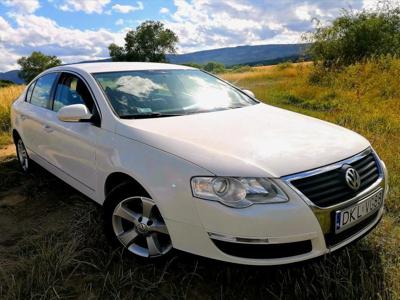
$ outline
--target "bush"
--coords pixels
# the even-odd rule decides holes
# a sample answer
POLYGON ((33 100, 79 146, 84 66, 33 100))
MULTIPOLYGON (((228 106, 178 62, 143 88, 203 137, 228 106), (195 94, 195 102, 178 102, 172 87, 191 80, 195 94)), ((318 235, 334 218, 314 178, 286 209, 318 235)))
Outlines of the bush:
POLYGON ((389 54, 395 56, 400 56, 400 8, 385 8, 374 12, 365 11, 357 12, 344 11, 340 17, 334 20, 332 24, 327 26, 319 26, 314 33, 311 33, 308 39, 312 44, 308 50, 310 55, 316 63, 332 69, 350 65, 364 60, 389 54))
POLYGON ((7 80, 1 80, 0 78, 0 88, 6 87, 12 85, 14 85, 14 82, 7 80))
POLYGON ((287 62, 282 62, 277 64, 276 66, 277 70, 283 70, 288 68, 292 66, 292 62, 290 61, 285 61, 287 62))
POLYGON ((225 72, 225 66, 223 64, 216 62, 208 62, 204 67, 203 69, 208 72, 215 73, 221 73, 225 72))

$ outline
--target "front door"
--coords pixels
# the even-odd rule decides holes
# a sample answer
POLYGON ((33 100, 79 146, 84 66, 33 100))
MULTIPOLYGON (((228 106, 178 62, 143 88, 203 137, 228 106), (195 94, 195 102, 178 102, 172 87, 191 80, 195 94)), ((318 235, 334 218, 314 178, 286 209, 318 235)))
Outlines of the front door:
POLYGON ((53 117, 48 120, 48 129, 51 133, 50 152, 49 150, 50 163, 77 181, 84 187, 91 192, 95 191, 97 175, 96 172, 96 153, 97 137, 101 128, 89 122, 66 122, 60 121, 57 117, 57 112, 64 106, 75 104, 82 104, 86 105, 93 115, 98 112, 91 94, 84 81, 75 75, 68 73, 62 73, 58 81, 54 95, 53 110, 53 117))

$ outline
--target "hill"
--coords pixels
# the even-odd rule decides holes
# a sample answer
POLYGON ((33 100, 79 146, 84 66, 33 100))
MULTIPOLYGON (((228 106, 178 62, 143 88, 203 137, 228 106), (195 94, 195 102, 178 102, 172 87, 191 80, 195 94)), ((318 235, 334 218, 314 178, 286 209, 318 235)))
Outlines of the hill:
POLYGON ((2 73, 0 71, 0 80, 4 80, 11 81, 17 84, 23 84, 24 82, 25 81, 18 76, 19 70, 13 70, 11 71, 10 71, 2 73))
POLYGON ((205 64, 211 61, 219 62, 227 66, 246 64, 252 65, 256 63, 280 61, 285 60, 285 58, 298 58, 302 56, 309 44, 277 44, 275 45, 240 46, 202 51, 177 55, 170 55, 167 57, 170 62, 178 64, 190 63, 205 64))

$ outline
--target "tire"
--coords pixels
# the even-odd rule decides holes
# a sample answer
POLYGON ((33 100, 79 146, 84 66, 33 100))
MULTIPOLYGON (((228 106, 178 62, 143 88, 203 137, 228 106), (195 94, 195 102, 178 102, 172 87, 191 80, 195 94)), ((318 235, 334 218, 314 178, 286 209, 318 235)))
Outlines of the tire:
POLYGON ((31 172, 32 170, 32 165, 33 167, 32 161, 29 157, 28 153, 24 144, 21 138, 18 136, 15 141, 16 150, 17 154, 17 158, 19 163, 19 165, 23 173, 27 174, 31 172))
POLYGON ((111 191, 107 197, 104 207, 104 219, 105 233, 111 244, 115 247, 124 247, 128 255, 132 255, 137 258, 152 260, 168 257, 173 252, 172 243, 165 223, 155 203, 144 190, 135 192, 131 185, 127 182, 119 185, 111 191))

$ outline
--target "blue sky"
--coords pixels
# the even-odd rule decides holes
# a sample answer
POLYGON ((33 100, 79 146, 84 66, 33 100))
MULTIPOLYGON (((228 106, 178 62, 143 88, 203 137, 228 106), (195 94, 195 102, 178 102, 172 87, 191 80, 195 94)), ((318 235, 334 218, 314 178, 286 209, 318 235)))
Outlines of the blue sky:
MULTIPOLYGON (((20 57, 28 55, 33 51, 38 50, 48 54, 59 56, 66 63, 108 57, 107 46, 112 42, 122 45, 124 36, 128 30, 133 29, 145 20, 160 20, 169 28, 176 32, 180 40, 177 48, 180 53, 231 46, 279 43, 300 43, 302 33, 312 30, 315 25, 315 18, 327 23, 339 15, 342 8, 355 10, 370 9, 377 6, 377 0, 300 0, 296 1, 282 0, 120 0, 0 0, 0 72, 17 68, 16 60, 20 57)), ((391 1, 398 5, 398 0, 391 1)))

